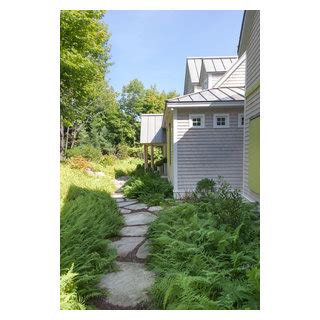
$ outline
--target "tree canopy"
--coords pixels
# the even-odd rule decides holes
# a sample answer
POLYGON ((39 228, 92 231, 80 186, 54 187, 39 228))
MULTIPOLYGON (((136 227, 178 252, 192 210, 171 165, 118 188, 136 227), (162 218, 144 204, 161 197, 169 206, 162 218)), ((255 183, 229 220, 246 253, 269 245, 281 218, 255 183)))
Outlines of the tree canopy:
POLYGON ((62 10, 60 20, 60 113, 61 117, 60 130, 61 154, 64 155, 66 150, 78 144, 91 144, 101 149, 104 154, 119 144, 127 144, 133 146, 138 141, 140 128, 140 117, 142 113, 163 113, 165 106, 165 100, 178 94, 174 92, 159 92, 154 85, 146 89, 142 82, 136 79, 123 86, 122 92, 118 95, 104 78, 110 67, 110 36, 107 25, 102 21, 106 11, 98 10, 62 10))

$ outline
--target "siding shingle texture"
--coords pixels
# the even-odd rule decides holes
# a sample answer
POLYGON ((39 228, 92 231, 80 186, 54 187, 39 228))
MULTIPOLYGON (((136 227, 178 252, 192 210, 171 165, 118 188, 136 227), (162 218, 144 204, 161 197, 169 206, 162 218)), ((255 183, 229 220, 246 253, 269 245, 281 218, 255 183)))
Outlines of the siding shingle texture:
POLYGON ((233 188, 242 188, 243 152, 243 128, 238 127, 238 114, 244 111, 240 108, 208 110, 204 108, 191 108, 178 110, 178 120, 177 136, 178 142, 177 146, 178 158, 178 191, 181 192, 194 190, 198 181, 204 178, 208 178, 217 179, 218 176, 223 176, 227 182, 229 182, 233 188), (213 128, 213 117, 214 113, 228 113, 230 120, 230 128, 213 128), (205 128, 189 128, 189 113, 205 114, 205 128))

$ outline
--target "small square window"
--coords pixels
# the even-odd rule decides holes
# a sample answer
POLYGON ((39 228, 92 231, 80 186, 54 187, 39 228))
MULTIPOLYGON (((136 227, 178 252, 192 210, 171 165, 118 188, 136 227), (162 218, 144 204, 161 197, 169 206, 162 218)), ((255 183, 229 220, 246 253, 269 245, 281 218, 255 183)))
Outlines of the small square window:
POLYGON ((189 115, 189 127, 198 128, 203 128, 204 126, 204 115, 189 115))
POLYGON ((229 114, 214 114, 214 119, 213 117, 214 124, 214 128, 218 128, 225 127, 225 128, 229 127, 229 114))

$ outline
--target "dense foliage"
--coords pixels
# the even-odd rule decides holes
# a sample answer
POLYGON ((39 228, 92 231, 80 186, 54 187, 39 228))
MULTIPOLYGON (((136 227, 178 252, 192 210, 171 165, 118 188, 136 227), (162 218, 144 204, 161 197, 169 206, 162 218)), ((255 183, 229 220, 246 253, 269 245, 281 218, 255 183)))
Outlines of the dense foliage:
POLYGON ((160 175, 156 172, 149 171, 145 172, 141 166, 139 166, 129 181, 125 185, 123 189, 126 197, 131 198, 136 198, 150 205, 157 205, 162 203, 168 198, 172 198, 173 194, 173 188, 171 184, 165 179, 160 177, 160 175))
MULTIPOLYGON (((228 185, 221 183, 215 186, 215 192, 196 194, 193 201, 175 206, 161 212, 158 219, 152 223, 149 233, 151 244, 151 251, 149 265, 157 274, 157 279, 150 293, 155 308, 166 309, 259 309, 259 220, 253 205, 245 202, 237 191, 231 191, 228 185)), ((208 181, 203 185, 208 188, 208 181)), ((201 184, 198 191, 202 190, 201 184)))
MULTIPOLYGON (((118 235, 119 230, 122 224, 122 217, 119 213, 115 201, 105 191, 102 186, 101 190, 97 190, 71 185, 66 196, 61 210, 60 229, 60 262, 61 274, 65 273, 74 263, 74 270, 78 275, 75 279, 79 295, 86 300, 91 297, 100 293, 96 287, 99 275, 108 271, 112 270, 112 264, 116 256, 116 252, 108 247, 109 242, 108 238, 118 235)), ((100 177, 89 177, 87 179, 100 179, 100 177)))
POLYGON ((64 274, 60 276, 60 306, 61 310, 84 310, 85 308, 84 301, 80 300, 77 294, 77 288, 75 282, 75 280, 77 276, 77 274, 73 272, 74 266, 72 265, 68 271, 64 274))
POLYGON ((140 161, 136 159, 116 160, 113 166, 104 166, 87 160, 79 156, 61 164, 61 184, 60 195, 61 199, 60 250, 60 264, 61 268, 60 289, 61 309, 83 309, 85 304, 90 297, 101 294, 96 285, 101 274, 112 270, 116 253, 108 247, 109 238, 117 235, 122 225, 122 217, 119 213, 115 202, 109 195, 114 189, 113 179, 118 169, 128 173, 133 171, 140 161), (83 170, 87 166, 104 171, 105 176, 100 177, 90 176, 83 170))
POLYGON ((120 109, 125 116, 128 126, 131 130, 130 134, 126 138, 124 142, 128 144, 133 145, 139 140, 140 128, 140 124, 139 119, 141 114, 146 113, 163 113, 165 106, 165 100, 173 97, 179 95, 174 91, 166 93, 163 91, 159 92, 154 85, 149 88, 145 88, 142 82, 136 79, 134 79, 124 86, 122 90, 121 97, 119 101, 120 109))

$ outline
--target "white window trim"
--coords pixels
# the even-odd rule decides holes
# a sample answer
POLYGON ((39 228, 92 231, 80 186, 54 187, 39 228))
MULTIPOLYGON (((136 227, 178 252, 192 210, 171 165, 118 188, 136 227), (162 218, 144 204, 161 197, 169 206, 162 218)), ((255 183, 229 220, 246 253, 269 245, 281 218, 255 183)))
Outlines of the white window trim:
POLYGON ((229 128, 230 126, 230 119, 229 114, 223 113, 225 114, 219 113, 217 113, 213 115, 213 127, 216 128, 220 129, 221 128, 229 128), (224 126, 219 125, 218 127, 217 122, 217 118, 220 117, 224 117, 226 118, 226 122, 224 126))
POLYGON ((243 127, 245 126, 241 124, 241 120, 243 116, 244 118, 244 114, 243 113, 239 113, 238 116, 238 127, 243 127))
POLYGON ((189 114, 189 128, 193 128, 197 129, 201 128, 205 128, 205 115, 203 114, 189 114), (192 118, 201 118, 201 126, 193 126, 192 118))

